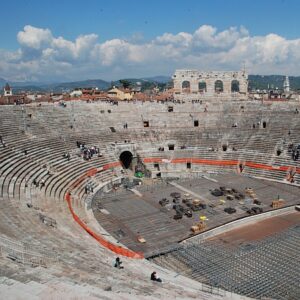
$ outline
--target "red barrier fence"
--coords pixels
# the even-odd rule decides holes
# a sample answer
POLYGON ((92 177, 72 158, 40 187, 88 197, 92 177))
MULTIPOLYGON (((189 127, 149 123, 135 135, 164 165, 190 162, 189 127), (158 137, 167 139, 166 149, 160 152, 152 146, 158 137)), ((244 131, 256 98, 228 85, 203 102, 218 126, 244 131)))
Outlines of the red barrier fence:
MULTIPOLYGON (((144 258, 143 253, 135 252, 131 250, 116 245, 106 240, 100 235, 96 233, 85 224, 74 211, 72 205, 72 199, 71 194, 72 190, 78 186, 82 181, 88 177, 95 175, 99 171, 95 168, 88 170, 85 174, 81 176, 72 184, 70 188, 70 192, 67 192, 65 199, 67 201, 69 209, 71 213, 74 220, 89 234, 103 246, 108 249, 119 255, 125 256, 131 258, 140 259, 144 258)), ((102 167, 106 170, 120 164, 119 162, 114 162, 116 163, 110 163, 102 167)))
MULTIPOLYGON (((168 162, 173 163, 185 163, 190 162, 196 164, 210 165, 223 166, 235 166, 239 165, 239 161, 237 160, 217 160, 201 159, 190 157, 188 158, 183 158, 173 159, 168 162)), ((280 166, 276 167, 269 165, 247 161, 249 162, 246 161, 244 165, 250 168, 267 170, 274 171, 287 171, 291 167, 289 166, 280 166)), ((165 160, 164 159, 154 157, 156 158, 144 158, 143 161, 145 163, 161 163, 165 160)), ((296 168, 296 173, 300 173, 300 168, 296 168)))
POLYGON ((72 200, 70 193, 67 193, 65 197, 66 202, 67 201, 69 209, 72 215, 74 220, 89 234, 103 246, 108 249, 119 255, 125 256, 131 258, 140 259, 144 258, 144 257, 143 253, 138 253, 114 244, 104 239, 101 235, 97 234, 88 227, 76 214, 73 209, 71 204, 72 200))
POLYGON ((121 166, 121 164, 118 160, 117 162, 114 162, 106 164, 103 166, 103 170, 105 170, 119 166, 121 166))
POLYGON ((83 181, 88 177, 94 176, 98 171, 97 168, 93 168, 89 170, 81 176, 71 185, 69 189, 70 189, 71 192, 74 189, 83 181))

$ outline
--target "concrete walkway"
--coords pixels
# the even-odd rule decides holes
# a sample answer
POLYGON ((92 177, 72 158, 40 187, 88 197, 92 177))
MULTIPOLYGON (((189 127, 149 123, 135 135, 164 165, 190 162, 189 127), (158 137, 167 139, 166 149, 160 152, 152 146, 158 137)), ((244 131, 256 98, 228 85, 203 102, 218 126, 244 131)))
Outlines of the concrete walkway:
POLYGON ((131 188, 133 189, 127 189, 129 190, 138 196, 138 197, 142 197, 143 196, 138 190, 131 188))
POLYGON ((194 192, 182 186, 177 183, 173 182, 169 182, 169 184, 184 192, 189 194, 195 197, 200 200, 207 201, 205 202, 210 203, 210 200, 197 193, 194 192))

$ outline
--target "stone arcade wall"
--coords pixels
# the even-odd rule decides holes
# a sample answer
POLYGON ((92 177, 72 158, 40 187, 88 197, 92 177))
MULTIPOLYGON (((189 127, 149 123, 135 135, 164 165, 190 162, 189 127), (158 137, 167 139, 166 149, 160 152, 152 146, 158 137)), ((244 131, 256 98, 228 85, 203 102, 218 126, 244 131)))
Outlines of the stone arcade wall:
POLYGON ((244 71, 233 71, 223 72, 219 71, 203 72, 196 70, 176 70, 173 76, 174 88, 174 98, 177 100, 195 100, 202 99, 206 100, 213 99, 227 100, 234 99, 247 99, 248 81, 248 74, 244 71), (232 91, 232 82, 234 81, 238 82, 239 86, 239 91, 232 91), (215 85, 217 81, 221 81, 223 86, 223 91, 218 90, 215 85), (206 88, 199 88, 199 83, 206 83, 206 88))

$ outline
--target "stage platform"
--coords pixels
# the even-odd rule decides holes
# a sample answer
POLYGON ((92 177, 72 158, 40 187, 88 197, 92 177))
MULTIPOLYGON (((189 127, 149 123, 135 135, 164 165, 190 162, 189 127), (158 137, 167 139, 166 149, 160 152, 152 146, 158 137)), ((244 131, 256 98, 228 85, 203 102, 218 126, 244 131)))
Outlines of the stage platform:
POLYGON ((201 217, 205 217, 206 229, 210 229, 234 220, 248 216, 247 210, 253 207, 260 207, 264 211, 272 210, 271 203, 279 198, 284 200, 284 206, 289 206, 300 202, 300 191, 299 187, 287 185, 269 181, 246 177, 235 174, 220 174, 207 177, 187 180, 177 180, 169 182, 164 181, 151 185, 142 185, 134 187, 138 192, 127 190, 121 187, 109 193, 95 195, 92 206, 95 217, 104 229, 121 243, 134 251, 142 251, 146 257, 177 247, 178 243, 192 235, 191 226, 199 222, 201 217), (173 208, 173 198, 170 194, 175 192, 180 193, 179 203, 185 208, 189 208, 181 202, 183 198, 197 199, 206 204, 206 208, 199 211, 192 212, 193 216, 189 218, 185 216, 177 221, 173 219, 176 212, 173 208), (233 189, 238 193, 245 195, 243 199, 228 200, 225 195, 219 197, 212 195, 211 191, 222 187, 233 189), (262 204, 258 205, 253 205, 253 198, 246 192, 246 188, 251 188, 255 198, 262 204), (170 204, 162 207, 158 202, 163 198, 167 198, 170 204), (224 209, 229 207, 233 208, 237 211, 231 214, 225 213, 224 209))

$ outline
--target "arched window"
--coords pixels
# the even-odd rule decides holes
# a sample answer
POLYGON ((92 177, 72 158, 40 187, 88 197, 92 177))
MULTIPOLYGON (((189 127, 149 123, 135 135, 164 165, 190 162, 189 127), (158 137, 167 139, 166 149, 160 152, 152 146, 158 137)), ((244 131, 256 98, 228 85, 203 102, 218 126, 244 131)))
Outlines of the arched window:
POLYGON ((219 93, 222 92, 223 92, 223 82, 221 80, 217 80, 216 82, 215 80, 215 92, 219 93))
POLYGON ((203 82, 199 82, 198 85, 198 90, 200 93, 204 93, 207 92, 206 82, 202 81, 203 82))
POLYGON ((233 80, 231 83, 231 92, 239 92, 240 90, 239 85, 239 81, 237 80, 233 80))
POLYGON ((188 81, 183 81, 182 84, 182 92, 185 93, 190 93, 190 82, 188 81))

